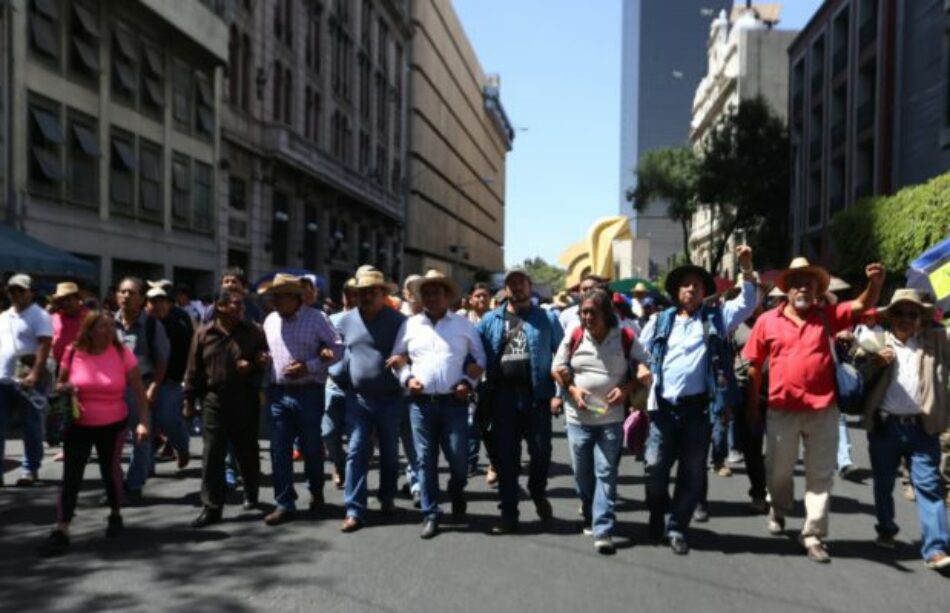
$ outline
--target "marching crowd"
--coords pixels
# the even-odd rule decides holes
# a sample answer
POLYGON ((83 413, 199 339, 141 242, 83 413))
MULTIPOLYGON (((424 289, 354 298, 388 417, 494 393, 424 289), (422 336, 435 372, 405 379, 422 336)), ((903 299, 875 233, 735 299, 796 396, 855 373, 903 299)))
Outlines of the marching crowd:
POLYGON ((728 439, 747 467, 751 513, 767 515, 767 532, 783 535, 795 499, 793 475, 803 457, 805 518, 798 538, 809 560, 828 563, 829 506, 835 475, 851 468, 842 414, 859 415, 868 434, 876 517, 877 546, 895 547, 894 485, 903 465, 918 510, 924 563, 931 569, 950 569, 946 486, 950 440, 950 330, 920 292, 900 288, 879 308, 886 272, 879 263, 866 266, 866 287, 849 301, 831 291, 832 278, 825 269, 798 257, 766 285, 754 271, 750 247, 736 248, 741 274, 733 291, 718 293, 713 275, 696 265, 679 266, 665 277, 666 298, 638 285, 630 298, 610 291, 606 280, 588 275, 574 292, 540 305, 527 270, 510 268, 499 293, 479 283, 464 297, 456 281, 436 270, 408 277, 401 289, 371 265, 359 268, 343 289, 338 310, 326 296, 321 307, 316 278, 278 273, 252 296, 243 270, 226 269, 209 309, 177 298, 169 282, 124 278, 115 289, 114 304, 86 305, 76 284, 61 282, 42 309, 27 274, 14 274, 6 283, 10 306, 0 314, 0 458, 10 414, 21 415, 25 451, 17 486, 35 483, 54 415, 61 418, 63 471, 55 527, 40 547, 48 556, 65 552, 87 461, 95 450, 109 509, 106 536, 122 533, 122 501, 139 502, 160 447, 187 467, 192 423, 199 421, 203 439, 201 511, 191 524, 199 529, 221 521, 228 488, 240 474, 246 510, 259 508, 261 408, 269 432, 274 505, 263 518, 272 527, 291 521, 299 514, 293 462, 301 458, 311 513, 324 506, 324 459, 331 461, 332 483, 344 492, 343 532, 354 532, 370 524, 368 474, 373 453, 379 453, 379 515, 393 515, 401 471, 399 447, 406 457, 406 488, 422 515, 421 538, 435 538, 441 526, 439 451, 448 465, 447 495, 454 523, 466 521, 466 481, 477 472, 482 443, 488 458, 487 482, 497 487, 500 515, 492 534, 517 533, 523 444, 529 455, 527 491, 542 522, 554 516, 547 492, 554 419, 563 414, 583 527, 599 553, 613 553, 620 454, 642 432, 650 538, 680 555, 689 553, 689 524, 708 519, 710 451, 714 470, 727 477, 728 439), (131 441, 130 459, 123 474, 123 449, 131 441))

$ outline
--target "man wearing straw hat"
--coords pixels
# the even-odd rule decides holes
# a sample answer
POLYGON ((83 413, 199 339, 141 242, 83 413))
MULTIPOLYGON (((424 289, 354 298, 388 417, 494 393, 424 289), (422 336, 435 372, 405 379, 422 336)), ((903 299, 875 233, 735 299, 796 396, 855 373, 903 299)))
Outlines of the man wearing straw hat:
POLYGON ((869 283, 854 301, 819 305, 819 300, 827 291, 832 277, 824 268, 811 264, 804 257, 797 257, 776 278, 776 286, 787 294, 786 301, 758 318, 741 355, 749 362, 750 393, 747 418, 755 422, 761 419, 758 395, 762 380, 761 367, 769 359, 768 419, 766 465, 768 486, 772 505, 767 528, 774 535, 784 533, 786 516, 791 512, 794 500, 794 475, 800 444, 804 445, 806 518, 801 532, 800 541, 809 559, 823 564, 831 561, 824 540, 828 532, 830 494, 834 479, 838 441, 839 412, 837 405, 835 363, 832 353, 833 335, 851 327, 856 318, 877 302, 884 279, 884 267, 878 263, 869 264, 865 271, 869 283))
POLYGON ((56 285, 55 293, 49 296, 55 308, 51 318, 53 329, 52 354, 56 364, 60 363, 67 347, 77 338, 81 323, 88 311, 83 304, 79 294, 79 286, 73 282, 61 282, 56 285))
POLYGON ((400 381, 410 394, 410 412, 413 435, 417 456, 422 509, 424 521, 421 537, 428 540, 437 534, 440 511, 438 501, 438 451, 441 444, 449 462, 450 476, 448 487, 454 520, 464 519, 466 511, 464 489, 467 482, 467 441, 468 399, 478 381, 465 366, 470 357, 482 371, 486 362, 482 342, 473 325, 465 318, 450 311, 449 306, 460 296, 457 283, 434 268, 408 287, 421 303, 424 311, 407 319, 400 329, 389 365, 398 369, 400 381))
POLYGON ((265 320, 263 326, 271 357, 270 382, 267 395, 268 413, 271 424, 271 453, 276 509, 265 518, 266 525, 276 526, 295 518, 297 496, 293 483, 293 443, 298 438, 304 459, 304 468, 311 496, 310 512, 319 512, 324 504, 321 432, 325 385, 328 366, 343 357, 344 347, 338 334, 322 311, 305 307, 303 298, 304 288, 299 277, 278 272, 265 292, 272 297, 274 310, 265 320))
POLYGON ((915 289, 899 289, 893 295, 889 305, 878 311, 889 330, 884 334, 884 348, 872 355, 874 363, 884 371, 868 379, 873 382, 865 399, 863 425, 868 430, 869 451, 874 481, 877 538, 876 545, 893 550, 899 529, 896 523, 893 496, 895 477, 901 459, 906 458, 910 467, 922 537, 921 553, 927 567, 936 570, 950 568, 950 538, 939 473, 940 451, 939 435, 950 426, 947 384, 950 379, 950 329, 933 326, 933 307, 924 301, 915 289))
POLYGON ((358 308, 347 312, 336 324, 346 348, 344 367, 349 387, 346 397, 345 420, 350 437, 346 460, 344 501, 346 516, 341 526, 342 532, 353 532, 362 527, 366 519, 369 462, 373 449, 374 434, 379 447, 380 461, 379 497, 381 514, 388 517, 394 513, 399 468, 398 449, 402 399, 400 382, 385 364, 392 354, 397 335, 407 317, 387 305, 387 297, 399 288, 386 281, 382 272, 371 266, 358 272, 353 288, 358 294, 358 308))

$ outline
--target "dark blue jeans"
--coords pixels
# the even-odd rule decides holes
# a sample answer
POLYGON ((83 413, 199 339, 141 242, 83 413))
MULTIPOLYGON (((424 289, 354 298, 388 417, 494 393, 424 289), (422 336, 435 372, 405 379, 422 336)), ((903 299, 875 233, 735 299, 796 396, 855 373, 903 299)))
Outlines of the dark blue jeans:
MULTIPOLYGON (((3 458, 7 425, 10 416, 14 410, 20 411, 23 421, 23 434, 24 454, 21 466, 23 473, 35 473, 39 471, 43 456, 43 431, 45 419, 45 411, 34 407, 12 384, 2 383, 0 387, 0 463, 3 458)), ((0 479, 2 479, 2 472, 0 472, 0 479)))
POLYGON ((668 536, 684 536, 696 506, 702 496, 711 431, 711 425, 706 400, 701 400, 672 406, 661 400, 660 408, 650 414, 650 432, 647 444, 646 455, 647 471, 646 496, 652 522, 659 522, 669 513, 666 529, 668 536), (669 485, 672 466, 675 462, 678 466, 674 493, 671 501, 669 491, 669 485))
POLYGON ((377 436, 380 459, 380 481, 378 497, 381 502, 393 502, 396 493, 399 468, 398 448, 400 427, 402 416, 402 395, 368 397, 348 392, 346 396, 345 424, 350 437, 346 458, 344 502, 347 516, 363 519, 367 508, 369 461, 373 451, 373 432, 377 436))
POLYGON ((328 458, 334 466, 338 474, 343 475, 345 471, 345 465, 347 461, 347 456, 343 446, 343 433, 345 425, 345 411, 349 394, 334 384, 328 382, 325 389, 325 412, 322 419, 322 438, 327 452, 328 458))
POLYGON ((518 478, 520 473, 522 441, 526 441, 530 458, 528 488, 530 496, 535 500, 546 496, 547 482, 551 459, 552 418, 549 399, 535 401, 530 390, 499 387, 494 391, 494 407, 492 421, 492 434, 497 456, 498 487, 500 499, 499 508, 504 519, 518 520, 518 503, 519 493, 518 478))
POLYGON ((916 495, 916 504, 922 537, 921 554, 925 560, 939 552, 948 553, 950 548, 947 517, 939 472, 940 448, 938 435, 928 435, 918 423, 903 424, 893 418, 882 422, 876 431, 868 433, 870 459, 874 482, 875 509, 878 522, 876 528, 879 533, 894 535, 900 530, 894 520, 895 514, 893 492, 896 475, 901 458, 906 458, 909 464, 912 484, 916 495))
POLYGON ((271 454, 275 502, 279 509, 295 511, 296 492, 293 485, 293 447, 295 439, 299 441, 304 460, 304 469, 311 494, 316 497, 322 495, 323 483, 321 424, 324 407, 324 386, 317 384, 275 385, 268 389, 268 412, 271 428, 271 454))
POLYGON ((410 397, 410 417, 416 454, 422 513, 426 519, 437 519, 440 513, 439 502, 438 454, 440 446, 449 464, 450 477, 448 483, 448 491, 452 499, 461 496, 467 483, 467 448, 468 408, 466 400, 446 399, 433 400, 430 396, 410 397))

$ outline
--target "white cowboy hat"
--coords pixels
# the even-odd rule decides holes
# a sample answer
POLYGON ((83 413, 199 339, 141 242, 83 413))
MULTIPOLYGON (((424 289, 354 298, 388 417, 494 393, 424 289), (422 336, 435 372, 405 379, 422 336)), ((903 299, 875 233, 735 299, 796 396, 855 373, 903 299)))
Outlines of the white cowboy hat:
POLYGON ((421 292, 424 286, 431 284, 437 284, 441 285, 445 288, 448 295, 448 299, 450 303, 454 302, 460 295, 460 291, 459 287, 455 281, 437 269, 429 269, 424 276, 414 280, 409 284, 408 288, 417 299, 421 299, 421 292))

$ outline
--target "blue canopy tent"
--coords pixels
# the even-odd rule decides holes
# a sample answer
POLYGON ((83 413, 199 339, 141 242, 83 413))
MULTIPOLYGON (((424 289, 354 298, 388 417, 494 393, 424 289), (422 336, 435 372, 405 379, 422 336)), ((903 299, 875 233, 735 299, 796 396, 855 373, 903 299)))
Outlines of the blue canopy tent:
POLYGON ((0 224, 0 270, 8 273, 21 272, 42 275, 80 278, 94 280, 97 274, 97 267, 92 263, 44 243, 5 224, 0 224))

